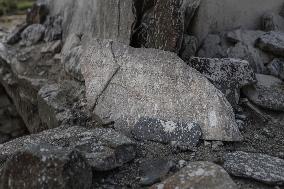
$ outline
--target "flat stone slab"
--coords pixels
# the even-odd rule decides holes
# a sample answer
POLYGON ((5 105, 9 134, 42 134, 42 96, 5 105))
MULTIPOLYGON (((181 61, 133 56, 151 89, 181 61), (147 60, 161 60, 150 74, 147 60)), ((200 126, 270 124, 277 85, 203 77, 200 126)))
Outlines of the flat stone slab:
POLYGON ((224 167, 229 174, 240 177, 251 178, 264 183, 275 185, 284 185, 284 160, 279 158, 263 154, 256 153, 236 152, 233 153, 229 153, 225 155, 224 160, 224 167))
POLYGON ((213 163, 209 162, 192 162, 175 174, 162 182, 149 188, 152 189, 174 189, 178 188, 183 189, 187 189, 191 188, 198 189, 237 189, 236 185, 225 170, 221 167, 213 163))
POLYGON ((147 140, 159 142, 166 144, 170 144, 182 149, 191 149, 197 145, 202 135, 202 131, 198 124, 194 123, 176 123, 172 121, 168 121, 152 118, 144 117, 139 120, 134 126, 132 133, 136 139, 141 140, 147 140))
POLYGON ((94 113, 100 117, 106 123, 114 123, 114 127, 122 132, 129 133, 137 121, 142 117, 149 117, 164 120, 170 120, 177 123, 182 122, 184 123, 195 122, 200 125, 205 140, 213 140, 238 141, 242 139, 241 135, 236 125, 233 111, 231 106, 222 93, 211 84, 207 79, 194 69, 191 68, 173 53, 154 49, 136 49, 113 41, 96 39, 89 43, 84 49, 84 53, 80 63, 85 80, 87 100, 94 113))

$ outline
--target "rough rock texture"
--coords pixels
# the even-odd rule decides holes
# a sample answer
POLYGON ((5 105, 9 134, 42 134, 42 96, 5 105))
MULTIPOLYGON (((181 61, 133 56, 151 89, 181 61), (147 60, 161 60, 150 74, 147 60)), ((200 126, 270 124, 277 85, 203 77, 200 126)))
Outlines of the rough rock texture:
POLYGON ((95 113, 103 119, 105 123, 110 123, 114 122, 115 128, 127 132, 142 117, 149 117, 177 122, 195 122, 199 124, 202 129, 204 139, 211 140, 221 140, 234 141, 242 138, 236 125, 235 120, 231 106, 220 91, 218 90, 198 72, 187 65, 173 53, 151 49, 139 49, 131 48, 115 42, 107 40, 95 40, 84 49, 84 56, 81 60, 82 71, 86 82, 86 96, 95 113))
POLYGON ((284 160, 279 158, 263 154, 256 153, 236 152, 233 153, 229 153, 225 155, 224 160, 224 167, 227 171, 229 173, 235 176, 242 177, 251 178, 264 183, 276 185, 284 185, 284 160))
POLYGON ((7 36, 7 38, 6 43, 10 45, 12 45, 18 43, 21 39, 21 33, 25 30, 28 25, 25 23, 23 24, 22 24, 16 27, 16 29, 11 33, 7 36))
POLYGON ((197 145, 202 134, 200 127, 195 123, 175 123, 175 122, 156 119, 145 117, 144 119, 142 116, 134 126, 132 133, 136 139, 141 140, 148 140, 155 141, 167 144, 170 144, 177 147, 181 149, 191 149, 197 145))
POLYGON ((250 100, 257 105, 263 108, 271 110, 280 111, 284 111, 284 91, 283 87, 284 83, 279 79, 272 76, 259 74, 256 74, 257 83, 255 85, 244 87, 242 91, 248 98, 250 100))
POLYGON ((185 63, 187 61, 192 57, 195 56, 196 53, 198 48, 198 41, 196 37, 188 35, 184 35, 183 41, 180 51, 179 55, 183 61, 184 59, 185 63))
POLYGON ((45 29, 46 29, 43 25, 39 24, 34 24, 29 26, 22 32, 21 36, 22 40, 22 43, 28 46, 35 44, 39 42, 44 39, 43 38, 45 33, 45 29))
POLYGON ((197 58, 193 58, 187 63, 192 67, 196 69, 200 72, 207 78, 220 90, 224 93, 226 97, 233 107, 237 106, 239 102, 240 93, 240 89, 245 86, 250 85, 255 83, 256 81, 255 75, 248 62, 246 61, 235 59, 217 59, 197 58))
POLYGON ((239 1, 231 0, 218 0, 220 1, 212 0, 202 0, 193 23, 191 27, 192 34, 198 38, 201 43, 207 35, 211 33, 221 32, 226 31, 232 30, 236 28, 250 29, 251 30, 260 29, 260 19, 263 14, 267 12, 270 12, 278 14, 283 6, 283 0, 273 0, 273 4, 270 0, 261 0, 263 1, 255 0, 237 0, 239 1))
POLYGON ((277 56, 284 56, 284 32, 279 32, 271 31, 273 32, 269 32, 259 37, 257 44, 257 46, 263 50, 271 53, 277 56))
POLYGON ((267 65, 268 70, 270 75, 272 75, 281 79, 284 80, 284 59, 279 59, 277 58, 275 59, 267 65))
POLYGON ((56 16, 48 16, 46 22, 45 21, 44 25, 46 28, 45 32, 44 41, 48 42, 49 41, 59 40, 62 39, 62 35, 63 31, 62 26, 62 16, 58 16, 58 15, 56 16))
POLYGON ((3 168, 0 180, 0 189, 9 188, 18 188, 29 189, 43 188, 74 189, 76 188, 89 189, 92 183, 92 170, 86 161, 78 151, 74 151, 44 144, 37 145, 32 145, 20 152, 18 152, 11 156, 3 168))
POLYGON ((237 187, 228 174, 223 168, 215 164, 208 162, 192 162, 175 174, 164 181, 149 188, 152 189, 159 189, 163 188, 168 189, 174 189, 178 188, 183 189, 187 189, 191 188, 198 189, 237 189, 237 187))
POLYGON ((267 31, 284 31, 284 18, 279 15, 280 14, 270 13, 265 13, 262 17, 262 30, 267 31))
POLYGON ((104 129, 100 128, 94 129, 88 129, 81 127, 75 126, 71 127, 67 126, 62 126, 55 129, 49 130, 39 133, 16 139, 7 143, 0 145, 0 153, 1 165, 12 155, 24 149, 30 145, 39 145, 42 143, 46 143, 57 146, 61 147, 64 149, 76 149, 86 158, 88 162, 94 170, 103 171, 110 170, 120 166, 125 163, 131 160, 135 157, 135 144, 128 138, 118 133, 111 129, 104 129))

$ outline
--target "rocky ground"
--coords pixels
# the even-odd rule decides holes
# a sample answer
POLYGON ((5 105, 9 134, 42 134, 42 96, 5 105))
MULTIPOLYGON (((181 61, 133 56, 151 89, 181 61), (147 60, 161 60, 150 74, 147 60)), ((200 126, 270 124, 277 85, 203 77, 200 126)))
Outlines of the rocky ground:
POLYGON ((46 0, 36 3, 27 15, 3 18, 7 22, 1 22, 0 69, 0 189, 15 188, 87 188, 136 188, 171 189, 179 188, 216 189, 277 189, 284 188, 284 39, 284 23, 283 12, 264 12, 259 19, 260 25, 258 30, 249 30, 244 28, 210 33, 201 41, 200 35, 193 36, 194 22, 198 21, 204 6, 200 0, 135 1, 130 0, 120 1, 63 0, 51 1, 46 0))

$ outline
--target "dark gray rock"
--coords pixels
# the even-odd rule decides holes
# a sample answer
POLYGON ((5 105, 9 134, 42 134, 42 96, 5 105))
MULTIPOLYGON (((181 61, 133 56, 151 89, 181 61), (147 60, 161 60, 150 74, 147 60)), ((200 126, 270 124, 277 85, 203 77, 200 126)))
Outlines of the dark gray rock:
POLYGON ((2 171, 0 189, 9 188, 21 188, 25 189, 38 188, 43 188, 76 189, 74 188, 90 189, 92 182, 92 170, 91 168, 81 154, 76 151, 61 148, 44 144, 41 144, 37 146, 30 146, 20 152, 15 153, 5 164, 2 171))
POLYGON ((147 140, 159 142, 166 144, 171 144, 179 148, 184 150, 193 149, 198 143, 201 137, 202 133, 201 128, 195 123, 176 123, 172 121, 168 121, 147 117, 143 117, 145 118, 140 118, 138 122, 134 126, 132 133, 136 139, 141 140, 147 140))
POLYGON ((222 58, 227 57, 226 49, 224 46, 224 45, 223 41, 219 35, 215 34, 209 34, 205 39, 202 44, 200 49, 198 52, 198 57, 211 58, 222 58))
POLYGON ((261 24, 263 32, 264 31, 284 31, 284 18, 277 14, 273 13, 265 13, 262 17, 261 24))
POLYGON ((284 56, 284 32, 275 31, 271 31, 259 37, 258 41, 257 42, 257 46, 261 49, 265 51, 273 54, 277 56, 284 56))
POLYGON ((197 189, 238 189, 237 185, 233 181, 225 170, 221 167, 213 163, 209 162, 192 162, 172 176, 168 178, 162 182, 149 188, 152 189, 162 189, 160 188, 175 189, 177 188, 186 189, 192 188, 197 189))
POLYGON ((267 65, 268 70, 269 74, 279 78, 283 80, 284 80, 284 59, 279 59, 277 58, 275 59, 267 65))
POLYGON ((22 43, 28 46, 35 44, 43 40, 46 27, 40 24, 34 24, 29 26, 22 32, 21 36, 22 40, 22 43))
POLYGON ((257 83, 255 85, 247 86, 242 89, 243 92, 247 97, 250 100, 255 104, 265 109, 279 111, 284 111, 284 91, 283 87, 284 83, 279 79, 273 76, 258 74, 256 74, 257 83))
POLYGON ((225 154, 224 161, 224 167, 229 174, 240 177, 250 178, 262 182, 269 184, 276 185, 284 185, 284 160, 279 158, 263 154, 255 153, 237 152, 232 153, 225 154))
POLYGON ((29 25, 36 24, 43 24, 45 21, 49 12, 47 5, 44 3, 37 3, 36 1, 32 7, 32 8, 27 11, 26 23, 29 25))
POLYGON ((204 139, 213 140, 225 140, 232 141, 241 140, 242 138, 237 128, 232 108, 221 92, 217 89, 203 76, 198 72, 187 65, 173 53, 152 49, 139 49, 133 48, 108 40, 103 40, 95 39, 85 47, 83 56, 81 59, 82 72, 85 79, 86 91, 86 96, 89 103, 90 107, 94 109, 94 113, 103 119, 104 123, 114 123, 115 128, 127 133, 141 117, 148 117, 176 122, 188 123, 193 121, 199 124, 202 130, 204 139))
POLYGON ((207 78, 220 90, 224 93, 226 97, 233 107, 235 107, 238 105, 240 94, 240 89, 245 86, 255 83, 256 81, 255 75, 248 62, 243 60, 233 59, 219 59, 197 58, 193 58, 187 63, 192 67, 196 69, 200 72, 207 78))
POLYGON ((46 27, 44 39, 45 42, 51 41, 60 40, 62 39, 62 35, 63 31, 62 26, 62 17, 60 16, 49 16, 44 24, 45 28, 46 27))
POLYGON ((120 166, 127 162, 131 161, 135 156, 136 153, 135 148, 135 144, 128 138, 118 133, 111 129, 103 129, 99 128, 93 129, 87 129, 82 127, 72 126, 74 127, 66 126, 62 126, 55 129, 45 131, 38 134, 34 134, 13 140, 7 143, 0 145, 0 157, 1 161, 0 164, 3 164, 9 157, 18 152, 21 151, 30 145, 39 145, 43 143, 47 143, 56 146, 61 147, 64 149, 71 149, 79 151, 93 169, 99 171, 104 171, 111 170, 120 166))
POLYGON ((181 49, 179 54, 182 60, 183 59, 184 61, 188 61, 191 57, 195 56, 196 53, 198 48, 198 41, 196 37, 188 35, 184 35, 184 37, 181 49))
POLYGON ((164 159, 154 159, 150 160, 147 160, 140 165, 141 173, 140 185, 147 186, 153 185, 154 184, 163 180, 163 179, 169 172, 174 166, 174 162, 164 159))
POLYGON ((23 24, 22 24, 16 27, 16 29, 9 34, 7 38, 6 43, 10 45, 13 45, 17 43, 21 40, 21 33, 26 29, 28 25, 25 23, 23 24))

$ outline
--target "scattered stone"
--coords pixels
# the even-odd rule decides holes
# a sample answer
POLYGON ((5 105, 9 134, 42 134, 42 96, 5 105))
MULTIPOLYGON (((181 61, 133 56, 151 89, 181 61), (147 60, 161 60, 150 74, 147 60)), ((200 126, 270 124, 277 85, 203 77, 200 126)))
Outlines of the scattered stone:
POLYGON ((49 12, 47 7, 46 4, 34 3, 34 4, 32 8, 28 10, 26 19, 26 23, 29 25, 36 24, 43 24, 45 21, 49 12))
POLYGON ((259 37, 258 41, 257 42, 257 46, 261 49, 268 52, 273 54, 277 56, 284 56, 284 32, 275 31, 271 31, 259 37))
POLYGON ((247 97, 250 100, 255 104, 265 109, 273 110, 278 111, 284 111, 284 89, 283 87, 284 83, 279 79, 272 76, 259 74, 256 74, 257 83, 254 85, 247 86, 242 89, 243 92, 247 97))
POLYGON ((268 70, 269 74, 279 78, 283 80, 284 80, 284 59, 280 59, 276 58, 274 60, 267 65, 268 70))
POLYGON ((252 84, 256 82, 255 75, 248 62, 243 60, 231 59, 219 59, 197 58, 193 58, 187 63, 192 67, 196 69, 200 72, 214 84, 216 88, 217 88, 223 92, 233 107, 237 106, 239 102, 240 93, 240 89, 245 86, 252 84))
POLYGON ((166 144, 171 144, 181 149, 185 150, 189 150, 195 147, 198 143, 202 135, 202 132, 198 124, 192 122, 188 123, 176 123, 172 121, 167 121, 148 117, 144 117, 139 119, 139 120, 134 126, 132 133, 136 139, 141 140, 147 140, 159 142, 166 144))
POLYGON ((273 13, 265 13, 262 17, 262 30, 265 31, 284 31, 284 18, 277 14, 273 13))
POLYGON ((23 44, 27 45, 25 46, 30 46, 39 42, 43 39, 45 31, 45 27, 43 25, 39 24, 34 24, 29 26, 22 32, 21 36, 23 44))
POLYGON ((164 181, 149 188, 152 189, 162 189, 160 188, 173 189, 178 188, 185 189, 189 188, 200 189, 237 189, 237 186, 223 168, 215 164, 208 162, 192 162, 175 174, 164 181))
POLYGON ((229 174, 240 177, 251 178, 256 180, 267 184, 278 185, 284 185, 284 160, 280 159, 281 158, 273 157, 268 155, 256 153, 235 152, 233 153, 229 153, 225 155, 224 160, 224 167, 229 174))
POLYGON ((60 147, 64 149, 71 149, 79 151, 93 169, 97 171, 107 171, 119 167, 125 163, 130 161, 134 158, 136 153, 135 148, 135 144, 128 138, 118 133, 111 129, 104 129, 100 128, 92 129, 87 129, 82 127, 74 126, 73 127, 67 126, 62 126, 55 129, 45 131, 38 134, 34 134, 13 140, 7 143, 0 145, 0 160, 1 158, 0 167, 8 158, 8 157, 24 149, 30 145, 39 145, 43 143, 46 143, 60 147))
POLYGON ((140 165, 141 171, 142 172, 141 175, 140 185, 147 186, 149 186, 161 181, 169 172, 174 165, 175 164, 171 161, 163 159, 156 159, 152 160, 144 162, 140 165))
POLYGON ((23 151, 15 153, 5 164, 2 171, 1 181, 0 188, 21 188, 25 189, 36 188, 58 188, 62 189, 77 188, 90 189, 92 182, 92 170, 91 168, 81 154, 76 151, 68 150, 45 144, 39 144, 41 145, 27 147, 27 149, 23 149, 23 151))
POLYGON ((189 61, 191 57, 195 56, 196 52, 197 52, 198 44, 197 38, 193 36, 190 36, 185 34, 184 37, 182 45, 180 52, 180 57, 185 61, 189 61))
POLYGON ((96 39, 86 46, 81 62, 82 70, 85 81, 87 99, 91 108, 94 108, 94 113, 103 119, 103 123, 114 123, 114 127, 119 130, 127 133, 141 117, 148 117, 176 122, 188 123, 193 121, 199 124, 202 130, 203 138, 209 140, 214 140, 237 141, 242 139, 241 135, 236 125, 233 111, 230 105, 222 93, 218 90, 205 78, 198 72, 187 65, 173 53, 152 49, 135 49, 112 41, 96 39))

